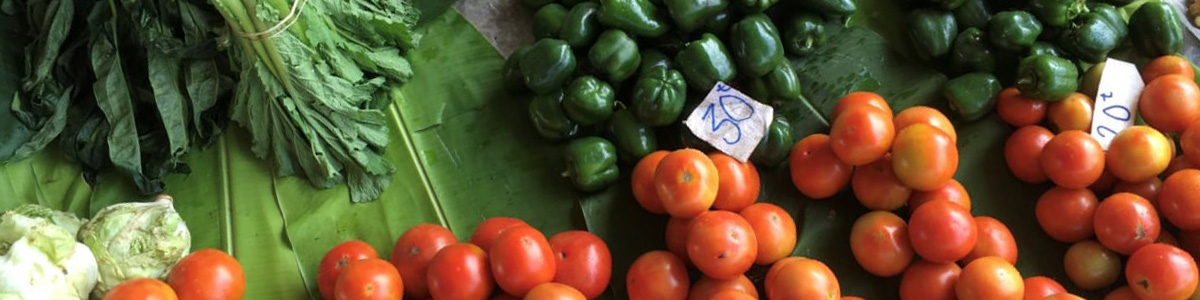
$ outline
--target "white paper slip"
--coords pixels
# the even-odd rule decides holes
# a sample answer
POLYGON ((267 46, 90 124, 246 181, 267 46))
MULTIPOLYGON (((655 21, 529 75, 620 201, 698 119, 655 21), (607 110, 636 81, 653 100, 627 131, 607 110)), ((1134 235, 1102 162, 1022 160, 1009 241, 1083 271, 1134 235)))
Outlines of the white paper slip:
POLYGON ((1099 142, 1103 149, 1107 150, 1114 137, 1123 130, 1133 125, 1137 113, 1138 99, 1145 85, 1137 68, 1133 64, 1112 58, 1108 58, 1102 73, 1094 103, 1090 134, 1099 142))
POLYGON ((742 162, 746 162, 765 134, 773 118, 773 108, 757 101, 724 83, 718 81, 699 105, 686 119, 685 123, 694 135, 705 141, 721 151, 742 162))

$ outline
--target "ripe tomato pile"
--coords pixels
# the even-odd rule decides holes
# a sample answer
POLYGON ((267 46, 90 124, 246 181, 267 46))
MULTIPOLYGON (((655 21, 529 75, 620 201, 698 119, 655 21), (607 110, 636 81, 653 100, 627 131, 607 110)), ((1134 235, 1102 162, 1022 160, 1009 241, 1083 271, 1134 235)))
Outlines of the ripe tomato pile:
POLYGON ((332 248, 320 262, 317 285, 324 298, 343 300, 376 299, 451 299, 456 300, 489 299, 566 300, 595 299, 607 289, 611 275, 611 255, 605 242, 590 232, 573 230, 559 233, 547 240, 543 233, 519 219, 504 217, 494 217, 481 222, 467 243, 460 243, 448 228, 431 224, 419 224, 408 229, 396 242, 389 261, 383 260, 369 244, 356 240, 344 242, 332 248))

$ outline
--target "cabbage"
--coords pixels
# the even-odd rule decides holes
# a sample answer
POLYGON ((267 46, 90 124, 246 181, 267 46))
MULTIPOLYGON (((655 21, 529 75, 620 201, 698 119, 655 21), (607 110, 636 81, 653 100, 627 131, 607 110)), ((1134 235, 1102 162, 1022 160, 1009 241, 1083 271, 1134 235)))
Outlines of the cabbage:
POLYGON ((81 221, 68 214, 57 212, 38 206, 23 206, 0 215, 0 300, 21 300, 48 299, 52 300, 87 299, 88 294, 96 284, 98 279, 97 263, 91 251, 84 245, 75 241, 75 233, 69 230, 71 224, 79 224, 81 221), (23 213, 34 212, 29 215, 23 213))
POLYGON ((171 267, 190 251, 191 243, 190 234, 183 220, 173 208, 171 198, 165 195, 152 202, 136 202, 116 204, 100 210, 92 219, 81 227, 78 235, 80 240, 94 252, 99 268, 99 282, 93 292, 99 299, 112 288, 126 280, 145 277, 163 279, 171 267))

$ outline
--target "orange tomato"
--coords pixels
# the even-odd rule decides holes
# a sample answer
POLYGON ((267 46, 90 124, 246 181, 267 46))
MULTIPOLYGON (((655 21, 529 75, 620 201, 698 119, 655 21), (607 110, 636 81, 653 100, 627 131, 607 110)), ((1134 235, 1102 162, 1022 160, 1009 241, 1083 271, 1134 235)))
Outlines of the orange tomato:
POLYGON ((726 211, 738 212, 754 203, 759 196, 760 182, 759 175, 754 165, 750 162, 741 162, 723 153, 715 152, 708 155, 715 166, 717 171, 719 185, 716 198, 713 204, 713 208, 726 211))
POLYGON ((1096 209, 1099 204, 1096 195, 1089 189, 1073 189, 1061 187, 1054 187, 1044 193, 1035 204, 1035 212, 1036 218, 1042 229, 1051 237, 1060 242, 1068 243, 1075 242, 1092 237, 1094 233, 1094 220, 1096 209))
POLYGON ((1185 58, 1174 55, 1165 55, 1156 58, 1144 66, 1141 71, 1141 76, 1144 82, 1150 82, 1159 77, 1170 74, 1176 74, 1191 78, 1194 76, 1193 70, 1189 61, 1185 58))
POLYGON ((765 288, 768 299, 837 299, 841 297, 840 284, 831 269, 822 262, 811 259, 796 257, 789 257, 775 263, 768 271, 765 280, 765 288))
POLYGON ((694 149, 683 149, 672 152, 664 157, 655 172, 654 181, 656 193, 661 201, 666 212, 675 217, 690 218, 695 217, 708 210, 715 201, 719 184, 719 179, 716 167, 710 159, 703 153, 694 149))
POLYGON ((550 282, 546 283, 543 283, 533 288, 522 300, 586 300, 587 298, 580 292, 574 288, 568 285, 559 283, 550 282))
POLYGON ((170 286, 160 280, 149 278, 140 278, 126 281, 121 283, 114 287, 104 296, 103 300, 178 300, 177 296, 170 286))
POLYGON ((1117 281, 1121 268, 1119 255, 1093 240, 1088 240, 1075 243, 1067 250, 1063 260, 1066 276, 1078 287, 1085 290, 1095 290, 1109 286, 1117 281))
POLYGON ((658 197, 654 182, 654 176, 659 164, 666 155, 671 152, 663 150, 659 150, 651 153, 642 158, 635 166, 631 175, 631 187, 635 200, 646 210, 652 213, 659 214, 667 213, 658 197))
POLYGON ((1024 280, 1025 294, 1022 300, 1038 300, 1055 294, 1067 292, 1065 288, 1059 283, 1053 279, 1043 276, 1028 277, 1024 280))
POLYGON ((913 106, 903 110, 897 115, 893 119, 895 131, 899 132, 913 124, 924 124, 932 126, 941 130, 949 137, 952 143, 957 143, 957 135, 953 125, 947 117, 937 109, 925 106, 913 106))
POLYGON ((392 264, 381 259, 372 258, 354 262, 347 266, 335 284, 335 300, 399 300, 403 298, 404 287, 401 276, 392 264))
POLYGON ((1024 281, 1016 268, 1010 263, 1001 258, 993 256, 988 256, 972 261, 964 267, 955 285, 956 294, 959 300, 1021 300, 1024 295, 1024 281))
POLYGON ((850 181, 853 167, 841 161, 834 153, 831 147, 831 141, 829 135, 819 134, 812 134, 797 142, 789 154, 789 166, 793 183, 802 194, 811 199, 819 199, 831 197, 847 186, 850 181))
POLYGON ((1094 221, 1094 226, 1097 238, 1100 243, 1118 253, 1128 255, 1133 254, 1136 250, 1157 240, 1161 228, 1159 216, 1153 206, 1145 199, 1131 193, 1117 193, 1106 198, 1097 206, 1094 221))
POLYGON ((1149 82, 1144 88, 1139 98, 1138 108, 1139 112, 1148 125, 1166 133, 1180 132, 1184 130, 1200 117, 1200 89, 1192 77, 1186 77, 1176 74, 1168 74, 1157 78, 1149 82))
POLYGON ((645 253, 638 258, 629 268, 626 278, 626 288, 630 300, 685 300, 690 286, 686 265, 680 259, 670 252, 658 250, 645 253))
POLYGON ((692 219, 672 217, 668 221, 665 232, 665 240, 669 251, 676 255, 682 260, 686 262, 690 262, 687 256, 687 237, 692 219))
POLYGON ((413 298, 429 298, 429 291, 426 281, 429 266, 435 255, 442 249, 457 242, 457 237, 448 229, 439 225, 424 223, 412 227, 405 231, 398 239, 393 249, 390 260, 399 272, 404 284, 406 297, 413 298))
POLYGON ((900 283, 900 300, 956 300, 956 285, 962 270, 956 263, 935 263, 918 259, 911 264, 903 273, 900 283))
POLYGON ((877 160, 887 152, 896 136, 891 114, 873 107, 859 106, 861 107, 852 107, 841 113, 832 125, 830 134, 832 149, 839 159, 851 165, 860 166, 877 160))
POLYGON ((1183 230, 1191 231, 1200 230, 1200 197, 1196 197, 1200 194, 1200 170, 1189 169, 1177 172, 1169 177, 1162 183, 1162 191, 1159 196, 1158 205, 1163 216, 1172 224, 1183 230))
POLYGON ((734 279, 739 275, 745 273, 753 264, 758 253, 758 243, 753 229, 747 221, 739 215, 728 211, 709 211, 692 220, 687 239, 687 246, 688 256, 696 267, 707 276, 717 279, 734 279))
POLYGON ((1195 168, 1195 164, 1200 161, 1200 122, 1193 122, 1179 135, 1179 145, 1182 151, 1182 156, 1186 157, 1188 164, 1191 168, 1195 168))
POLYGON ((884 112, 889 116, 893 114, 891 109, 887 102, 880 95, 870 92, 852 92, 842 97, 834 108, 831 115, 830 122, 834 122, 844 111, 854 107, 872 107, 884 112))
POLYGON ((1018 129, 1011 134, 1006 141, 1004 152, 1006 163, 1014 177, 1021 181, 1028 183, 1041 183, 1048 180, 1046 173, 1043 169, 1040 162, 1044 147, 1055 136, 1049 129, 1036 125, 1029 125, 1018 129))
POLYGON ((1050 104, 1047 113, 1049 123, 1060 133, 1071 130, 1077 130, 1085 132, 1089 132, 1093 113, 1093 102, 1091 98, 1084 94, 1076 92, 1069 95, 1061 101, 1057 101, 1050 104))
POLYGON ((1105 156, 1104 151, 1096 140, 1086 133, 1076 130, 1072 130, 1059 133, 1044 146, 1040 161, 1042 168, 1046 173, 1049 179, 1059 186, 1070 188, 1085 188, 1098 180, 1105 169, 1105 156))
POLYGON ((780 207, 770 203, 757 203, 742 210, 740 214, 750 225, 754 232, 755 239, 758 243, 755 263, 762 265, 768 265, 791 254, 795 248, 797 240, 796 225, 791 215, 780 207))
POLYGON ((977 216, 975 220, 978 233, 978 238, 976 244, 969 254, 963 260, 963 264, 968 264, 973 261, 982 257, 993 256, 1003 259, 1010 264, 1015 264, 1018 257, 1018 248, 1014 237, 1008 227, 998 220, 990 217, 982 216, 977 216))
POLYGON ((932 191, 914 191, 908 202, 908 207, 909 211, 913 211, 921 205, 928 202, 939 199, 948 201, 961 206, 970 212, 972 206, 969 195, 962 184, 954 179, 952 179, 941 187, 932 191))
POLYGON ((905 204, 913 191, 897 178, 893 169, 891 155, 887 154, 878 160, 867 165, 856 168, 853 172, 851 184, 855 197, 863 206, 873 210, 885 210, 889 211, 896 210, 905 204))
POLYGON ((758 292, 753 283, 746 275, 742 275, 730 280, 719 280, 708 277, 702 277, 693 284, 691 290, 688 295, 688 300, 706 300, 723 291, 731 290, 743 293, 751 296, 756 299, 759 297, 758 292))
POLYGON ((724 290, 715 294, 707 299, 714 300, 757 300, 757 298, 743 292, 732 290, 724 290))
POLYGON ((1003 121, 1015 127, 1022 127, 1036 124, 1041 122, 1046 116, 1048 107, 1046 102, 1032 99, 1022 96, 1016 87, 1008 87, 1001 91, 997 98, 996 109, 998 114, 1003 121))
POLYGON ((1124 181, 1139 182, 1155 177, 1166 169, 1172 157, 1171 152, 1174 145, 1160 132, 1150 127, 1138 125, 1127 128, 1114 137, 1106 153, 1105 164, 1117 179, 1124 181))
POLYGON ((892 148, 893 168, 898 179, 914 190, 925 191, 931 191, 941 187, 952 178, 957 169, 959 161, 958 152, 956 146, 944 132, 926 124, 913 124, 901 131, 897 136, 892 148))
POLYGON ((908 234, 914 251, 924 259, 933 262, 955 262, 967 256, 975 246, 978 238, 977 225, 969 212, 960 206, 944 200, 935 200, 922 205, 911 214, 908 227, 908 234))
POLYGON ((1140 182, 1128 182, 1122 181, 1117 183, 1113 189, 1113 193, 1119 193, 1124 192, 1136 194, 1148 200, 1153 206, 1158 207, 1157 202, 1158 197, 1161 192, 1164 182, 1156 176, 1140 182))
MULTIPOLYGON (((181 300, 204 299, 240 299, 245 295, 246 281, 242 266, 235 258, 222 251, 210 248, 193 252, 177 262, 171 269, 167 277, 167 282, 181 300)), ((343 271, 343 276, 347 271, 343 271)))
POLYGON ((850 238, 850 248, 858 264, 870 273, 882 277, 891 277, 899 274, 904 271, 913 260, 914 253, 909 241, 907 224, 898 216, 888 211, 873 211, 859 217, 852 227, 850 238))

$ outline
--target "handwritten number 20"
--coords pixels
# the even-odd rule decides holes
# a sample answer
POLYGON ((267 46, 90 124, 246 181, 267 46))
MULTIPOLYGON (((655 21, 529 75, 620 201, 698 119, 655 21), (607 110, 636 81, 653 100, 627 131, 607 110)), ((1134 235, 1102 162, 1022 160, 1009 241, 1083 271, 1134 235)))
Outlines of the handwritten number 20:
POLYGON ((746 100, 735 95, 721 95, 718 99, 717 103, 710 103, 701 119, 710 119, 710 128, 711 132, 716 132, 725 125, 728 124, 733 127, 736 132, 736 136, 732 140, 727 136, 722 138, 724 142, 731 145, 741 141, 742 133, 739 122, 750 119, 754 114, 754 107, 746 100), (744 105, 748 113, 743 117, 733 115, 727 105, 744 105), (717 104, 719 104, 724 118, 719 120, 715 113, 717 104))

